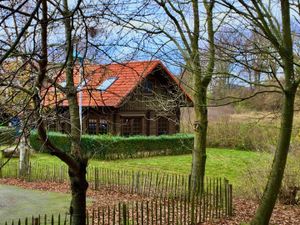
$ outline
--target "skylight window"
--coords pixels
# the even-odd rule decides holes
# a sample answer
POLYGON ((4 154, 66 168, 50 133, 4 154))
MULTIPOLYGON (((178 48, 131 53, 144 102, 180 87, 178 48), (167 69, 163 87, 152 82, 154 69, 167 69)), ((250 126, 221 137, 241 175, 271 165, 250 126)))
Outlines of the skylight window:
POLYGON ((66 81, 61 81, 63 82, 59 83, 61 87, 66 88, 66 81))
POLYGON ((87 86, 88 81, 89 80, 85 79, 83 80, 82 80, 80 84, 77 86, 77 90, 81 90, 85 87, 83 86, 87 86))
POLYGON ((110 77, 106 79, 102 84, 97 87, 97 90, 102 91, 106 91, 117 79, 117 77, 110 77))

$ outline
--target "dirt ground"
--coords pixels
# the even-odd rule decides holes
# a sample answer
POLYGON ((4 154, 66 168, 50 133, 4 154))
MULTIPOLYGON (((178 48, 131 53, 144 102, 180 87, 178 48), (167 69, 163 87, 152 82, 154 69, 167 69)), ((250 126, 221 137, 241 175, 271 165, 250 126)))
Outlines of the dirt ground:
MULTIPOLYGON (((107 190, 103 189, 99 191, 94 191, 89 189, 87 193, 88 197, 92 199, 92 203, 88 205, 89 211, 94 208, 117 204, 119 202, 129 202, 139 200, 148 200, 144 197, 139 195, 126 194, 118 192, 111 190, 107 190)), ((249 200, 243 199, 234 199, 234 215, 233 217, 207 223, 204 225, 236 225, 245 222, 249 221, 254 214, 257 206, 257 202, 249 200)), ((66 183, 40 182, 26 182, 21 180, 15 179, 0 179, 0 184, 12 185, 28 189, 57 192, 64 193, 70 193, 69 185, 66 183)), ((270 224, 275 225, 300 225, 300 206, 293 206, 281 205, 277 204, 272 217, 270 224)))

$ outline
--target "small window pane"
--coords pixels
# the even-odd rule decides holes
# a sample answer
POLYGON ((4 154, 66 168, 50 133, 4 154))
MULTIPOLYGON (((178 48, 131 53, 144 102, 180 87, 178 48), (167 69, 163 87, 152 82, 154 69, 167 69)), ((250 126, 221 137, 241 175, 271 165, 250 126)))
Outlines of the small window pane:
POLYGON ((97 130, 97 120, 95 119, 89 119, 88 122, 88 133, 91 134, 96 134, 97 130))
POLYGON ((99 121, 99 134, 107 134, 108 132, 108 124, 107 120, 101 119, 99 121))
POLYGON ((142 118, 123 118, 122 121, 122 135, 128 136, 133 135, 137 135, 142 134, 142 118))
POLYGON ((158 130, 158 135, 168 134, 169 132, 169 122, 166 118, 160 117, 157 122, 158 130))
POLYGON ((152 93, 153 89, 153 82, 150 80, 146 80, 144 86, 144 93, 152 93))
POLYGON ((130 121, 131 123, 130 119, 126 118, 122 119, 122 135, 129 136, 131 133, 131 126, 130 121))
POLYGON ((109 77, 111 78, 107 78, 102 84, 97 87, 98 90, 101 91, 106 91, 117 79, 117 77, 109 77))
POLYGON ((61 87, 62 86, 64 88, 66 88, 66 83, 67 85, 66 81, 61 81, 63 82, 59 83, 61 87))
POLYGON ((140 118, 133 118, 132 121, 132 135, 135 135, 142 134, 142 119, 140 118))

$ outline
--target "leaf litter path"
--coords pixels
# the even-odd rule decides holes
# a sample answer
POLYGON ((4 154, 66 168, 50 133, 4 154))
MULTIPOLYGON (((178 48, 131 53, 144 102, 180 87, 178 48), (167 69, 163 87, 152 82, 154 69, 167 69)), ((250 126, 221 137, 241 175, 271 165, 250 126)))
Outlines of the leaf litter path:
MULTIPOLYGON (((93 208, 116 205, 120 202, 128 202, 140 200, 148 200, 150 199, 139 195, 123 193, 117 192, 112 190, 102 189, 99 191, 94 191, 89 189, 87 194, 89 199, 88 207, 90 212, 93 208)), ((57 192, 54 194, 61 194, 64 196, 63 201, 68 206, 70 199, 69 195, 70 191, 68 183, 40 182, 28 182, 17 179, 0 179, 0 185, 9 185, 18 186, 22 190, 26 189, 42 191, 47 193, 52 192, 57 192)), ((242 199, 234 199, 234 216, 231 218, 226 218, 222 220, 215 221, 208 223, 203 223, 206 225, 237 225, 250 220, 254 214, 257 206, 257 203, 251 200, 242 199)), ((300 206, 291 206, 281 205, 277 204, 272 217, 270 224, 275 225, 300 225, 300 206)), ((0 188, 0 218, 2 219, 1 213, 2 199, 1 192, 0 188)), ((63 213, 67 212, 68 207, 63 209, 63 213)), ((46 196, 40 195, 41 199, 46 196)))

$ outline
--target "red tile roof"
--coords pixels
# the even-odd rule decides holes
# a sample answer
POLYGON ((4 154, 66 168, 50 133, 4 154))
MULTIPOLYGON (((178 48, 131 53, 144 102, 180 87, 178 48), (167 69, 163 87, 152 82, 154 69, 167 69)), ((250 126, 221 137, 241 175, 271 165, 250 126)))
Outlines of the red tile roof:
MULTIPOLYGON (((156 68, 160 66, 172 80, 178 84, 178 80, 174 77, 160 61, 157 60, 153 61, 135 61, 122 64, 96 65, 84 65, 83 79, 86 83, 82 90, 82 106, 102 106, 119 107, 130 93, 138 86, 143 79, 153 72, 156 68), (117 77, 116 81, 104 91, 97 90, 97 87, 105 81, 108 77, 117 77)), ((76 66, 74 70, 74 82, 76 86, 80 83, 80 67, 76 66)), ((45 98, 46 105, 50 105, 55 103, 53 95, 45 98)), ((66 107, 68 104, 67 100, 62 100, 61 104, 66 107)), ((60 82, 64 80, 64 74, 59 78, 60 82)), ((61 97, 57 97, 58 99, 62 99, 62 94, 61 97)), ((48 92, 53 93, 53 90, 48 92)))

